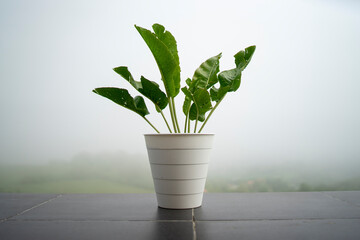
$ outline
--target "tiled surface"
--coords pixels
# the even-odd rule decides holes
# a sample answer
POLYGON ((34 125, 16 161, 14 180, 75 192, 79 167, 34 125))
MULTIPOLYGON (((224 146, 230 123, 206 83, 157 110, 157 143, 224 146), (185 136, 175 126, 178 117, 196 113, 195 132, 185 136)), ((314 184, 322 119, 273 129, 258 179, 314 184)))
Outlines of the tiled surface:
POLYGON ((152 240, 171 239, 182 239, 187 240, 193 238, 192 222, 170 222, 148 221, 51 221, 47 222, 41 221, 7 221, 7 222, 0 224, 0 239, 9 240, 28 239, 45 240, 86 239, 84 240, 119 239, 139 240, 144 239, 152 240))
POLYGON ((335 219, 333 220, 272 220, 238 221, 213 221, 197 222, 196 227, 197 239, 214 240, 219 240, 248 239, 259 240, 264 239, 285 240, 289 239, 294 240, 314 239, 315 240, 319 239, 330 240, 337 240, 352 239, 356 240, 360 239, 360 232, 358 229, 360 225, 360 220, 335 219))
MULTIPOLYGON (((266 219, 270 220, 303 219, 323 219, 346 218, 360 218, 360 209, 344 201, 340 201, 321 192, 296 192, 292 193, 241 193, 243 194, 233 193, 210 194, 204 196, 203 204, 201 208, 195 210, 195 215, 197 220, 261 220, 266 219)), ((338 193, 339 197, 347 198, 352 193, 344 192, 338 193)))
POLYGON ((203 207, 192 210, 169 210, 157 208, 155 194, 70 194, 66 195, 36 194, 6 194, 0 193, 0 239, 118 239, 227 239, 360 239, 360 191, 358 192, 325 192, 303 193, 234 193, 204 194, 203 207))
POLYGON ((105 220, 110 221, 133 220, 191 220, 192 216, 191 210, 169 211, 165 209, 157 208, 156 198, 154 194, 70 194, 68 195, 63 195, 50 203, 40 207, 35 211, 31 211, 25 214, 15 217, 15 219, 24 220, 69 220, 69 219, 78 221, 85 220, 105 220))

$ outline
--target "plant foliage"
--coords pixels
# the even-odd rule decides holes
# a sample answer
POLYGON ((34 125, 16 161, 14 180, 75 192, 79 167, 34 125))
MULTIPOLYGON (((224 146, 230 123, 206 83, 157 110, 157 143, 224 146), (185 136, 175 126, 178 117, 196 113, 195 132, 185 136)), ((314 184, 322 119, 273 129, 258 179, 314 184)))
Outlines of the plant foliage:
MULTIPOLYGON (((182 110, 186 117, 185 122, 184 132, 187 133, 191 131, 191 121, 195 121, 194 132, 201 132, 211 115, 226 95, 230 92, 235 92, 240 87, 243 70, 248 66, 255 51, 256 46, 251 46, 240 51, 234 55, 235 61, 235 68, 220 72, 219 62, 222 55, 221 53, 208 59, 199 66, 195 71, 193 77, 186 80, 186 86, 181 89, 185 96, 182 110), (197 129, 198 122, 204 122, 198 131, 197 129)), ((142 76, 140 77, 140 81, 136 81, 126 66, 121 66, 114 68, 114 71, 124 78, 132 86, 140 93, 151 101, 155 106, 156 111, 161 114, 170 132, 181 133, 178 123, 174 99, 180 91, 180 65, 176 41, 173 35, 160 24, 155 24, 152 26, 153 32, 149 30, 135 25, 135 27, 152 53, 156 62, 161 75, 161 79, 165 89, 164 93, 157 83, 149 80, 142 76), (163 112, 168 105, 171 117, 173 132, 163 112)), ((138 114, 142 117, 153 127, 156 132, 159 132, 149 121, 145 116, 149 114, 144 99, 140 96, 132 97, 126 89, 109 87, 93 89, 94 92, 138 114)))

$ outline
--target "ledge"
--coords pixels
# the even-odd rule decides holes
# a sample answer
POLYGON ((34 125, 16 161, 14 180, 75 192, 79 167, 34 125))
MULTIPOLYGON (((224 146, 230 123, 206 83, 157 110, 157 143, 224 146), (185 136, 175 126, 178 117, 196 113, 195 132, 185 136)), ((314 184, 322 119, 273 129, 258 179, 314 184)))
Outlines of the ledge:
POLYGON ((157 207, 155 194, 26 194, 0 193, 0 239, 148 239, 278 239, 360 239, 360 191, 352 192, 309 192, 279 193, 212 193, 204 194, 203 206, 197 209, 181 210, 168 210, 157 207))

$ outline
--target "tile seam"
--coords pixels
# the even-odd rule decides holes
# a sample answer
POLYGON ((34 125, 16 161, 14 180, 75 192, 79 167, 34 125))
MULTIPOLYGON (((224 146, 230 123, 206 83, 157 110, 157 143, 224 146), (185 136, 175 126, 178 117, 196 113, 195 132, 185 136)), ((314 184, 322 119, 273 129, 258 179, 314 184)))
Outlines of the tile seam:
POLYGON ((196 240, 197 236, 196 235, 196 221, 195 216, 194 209, 192 209, 192 221, 193 235, 193 240, 196 240))
POLYGON ((13 222, 174 222, 172 223, 180 222, 184 222, 193 223, 193 226, 194 234, 196 234, 196 222, 242 222, 273 221, 317 221, 322 220, 326 221, 333 220, 360 220, 360 218, 317 218, 307 219, 303 218, 295 219, 250 219, 240 220, 242 219, 236 220, 237 219, 231 220, 195 220, 195 216, 193 216, 193 220, 141 220, 137 219, 131 220, 110 220, 112 219, 104 220, 76 219, 10 219, 10 218, 6 221, 13 222))
POLYGON ((5 218, 0 220, 0 224, 9 220, 13 218, 21 215, 27 212, 39 207, 52 201, 53 200, 58 198, 62 196, 62 194, 60 194, 56 196, 45 201, 31 207, 22 211, 22 212, 16 214, 5 218))
POLYGON ((329 193, 325 192, 322 192, 320 193, 328 197, 329 198, 345 203, 348 205, 358 208, 360 207, 359 205, 355 204, 352 203, 346 200, 333 196, 329 193))
POLYGON ((360 220, 360 217, 356 217, 354 218, 298 218, 280 219, 221 219, 213 220, 215 219, 205 220, 197 220, 197 222, 247 222, 266 221, 310 221, 329 220, 360 220))
POLYGON ((181 223, 179 222, 188 223, 192 223, 192 220, 153 220, 147 219, 142 220, 138 219, 128 220, 115 220, 109 219, 103 220, 79 219, 10 219, 7 221, 12 222, 166 222, 181 223))

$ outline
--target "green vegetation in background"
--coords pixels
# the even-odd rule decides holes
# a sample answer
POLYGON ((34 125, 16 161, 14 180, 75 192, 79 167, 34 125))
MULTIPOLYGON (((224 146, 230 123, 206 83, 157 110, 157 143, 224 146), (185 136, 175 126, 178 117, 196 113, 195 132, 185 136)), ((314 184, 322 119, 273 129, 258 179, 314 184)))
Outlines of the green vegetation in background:
MULTIPOLYGON (((154 191, 150 168, 146 156, 135 156, 119 153, 93 154, 83 154, 76 156, 71 162, 51 162, 40 165, 18 165, 0 164, 0 192, 45 193, 148 193, 154 191)), ((275 166, 276 171, 272 168, 264 166, 251 169, 242 167, 233 166, 222 175, 210 173, 206 185, 206 192, 280 192, 303 191, 333 191, 360 190, 360 176, 352 174, 334 179, 335 171, 339 172, 339 168, 330 171, 319 178, 312 177, 308 172, 313 172, 313 176, 319 176, 321 171, 316 168, 287 166, 275 166), (308 169, 307 173, 304 169, 308 169)))
POLYGON ((285 179, 275 178, 260 178, 245 180, 238 180, 236 181, 229 179, 212 178, 208 179, 206 186, 206 191, 209 192, 296 192, 319 191, 360 191, 360 177, 358 178, 353 178, 339 181, 331 183, 323 183, 319 184, 315 183, 308 183, 304 182, 300 184, 295 184, 285 179))
POLYGON ((94 155, 86 154, 77 155, 71 162, 51 162, 47 164, 39 165, 0 165, 0 192, 16 192, 39 193, 140 193, 153 192, 153 185, 149 166, 145 164, 146 158, 138 156, 131 156, 121 153, 107 154, 94 155))

